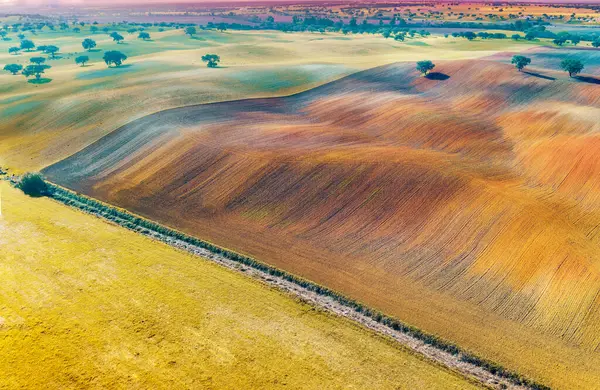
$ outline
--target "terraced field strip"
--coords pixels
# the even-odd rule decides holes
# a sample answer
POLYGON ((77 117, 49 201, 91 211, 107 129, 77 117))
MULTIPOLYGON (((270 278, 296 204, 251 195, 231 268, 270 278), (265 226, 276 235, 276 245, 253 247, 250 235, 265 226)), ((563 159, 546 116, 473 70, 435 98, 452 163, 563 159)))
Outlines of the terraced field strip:
POLYGON ((53 183, 49 183, 53 190, 50 197, 68 206, 76 208, 177 248, 213 261, 227 268, 238 271, 337 315, 350 319, 380 334, 393 339, 408 348, 435 362, 492 388, 503 389, 549 389, 548 387, 524 378, 518 374, 508 371, 496 364, 480 358, 462 350, 458 347, 364 306, 331 290, 213 244, 186 235, 133 214, 63 188, 53 183))

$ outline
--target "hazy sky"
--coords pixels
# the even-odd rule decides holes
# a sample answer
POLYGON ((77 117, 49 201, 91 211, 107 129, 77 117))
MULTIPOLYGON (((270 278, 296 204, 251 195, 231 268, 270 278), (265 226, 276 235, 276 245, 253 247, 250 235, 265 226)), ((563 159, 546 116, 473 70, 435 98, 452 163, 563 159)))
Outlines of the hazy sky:
MULTIPOLYGON (((46 6, 50 5, 54 6, 67 5, 65 6, 76 5, 88 5, 92 6, 97 5, 118 5, 160 3, 158 4, 181 3, 216 3, 221 2, 225 3, 230 2, 237 2, 237 3, 254 0, 0 0, 0 5, 11 6, 28 6, 26 7, 46 6)), ((262 2, 271 0, 259 0, 262 2)))
MULTIPOLYGON (((239 3, 257 1, 255 0, 0 0, 0 6, 9 6, 13 7, 24 6, 28 8, 32 7, 49 6, 47 5, 58 6, 63 5, 67 6, 74 5, 87 5, 91 6, 98 5, 117 5, 140 4, 158 4, 181 3, 217 3, 221 2, 225 3, 232 2, 239 3)), ((571 0, 546 0, 549 3, 563 3, 571 0)), ((578 0, 574 2, 585 3, 590 3, 598 0, 578 0)), ((519 0, 524 3, 540 1, 542 2, 545 0, 519 0)), ((278 0, 258 0, 260 2, 278 2, 278 0)), ((394 0, 385 1, 393 4, 394 0)), ((293 1, 287 0, 282 1, 288 3, 293 1)), ((298 3, 304 2, 307 0, 299 0, 298 3)), ((357 0, 348 0, 349 3, 357 0)), ((398 0, 397 3, 402 3, 402 0, 398 0)), ((469 1, 474 3, 474 0, 469 1)), ((405 2, 410 0, 404 0, 405 2)), ((486 0, 480 0, 483 2, 486 0)), ((383 2, 384 0, 378 1, 383 2)))
MULTIPOLYGON (((239 2, 257 1, 255 0, 0 0, 0 5, 4 5, 19 6, 24 5, 33 6, 54 5, 52 6, 61 5, 88 5, 121 4, 137 4, 160 3, 164 4, 175 3, 198 3, 239 2)), ((259 0, 260 2, 271 1, 275 2, 278 0, 259 0)), ((290 2, 288 0, 284 2, 290 2)))

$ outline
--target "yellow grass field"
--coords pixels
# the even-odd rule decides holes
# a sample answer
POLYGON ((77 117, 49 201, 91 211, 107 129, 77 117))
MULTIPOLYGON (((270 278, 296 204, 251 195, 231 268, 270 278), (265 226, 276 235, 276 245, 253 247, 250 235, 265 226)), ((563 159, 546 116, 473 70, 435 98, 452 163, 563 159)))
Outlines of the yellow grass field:
POLYGON ((454 374, 428 362, 345 320, 320 312, 260 283, 199 258, 188 255, 47 199, 31 199, 0 181, 3 202, 0 220, 0 279, 0 387, 4 389, 135 388, 153 389, 196 388, 225 389, 257 388, 348 389, 473 389, 477 387, 454 374))

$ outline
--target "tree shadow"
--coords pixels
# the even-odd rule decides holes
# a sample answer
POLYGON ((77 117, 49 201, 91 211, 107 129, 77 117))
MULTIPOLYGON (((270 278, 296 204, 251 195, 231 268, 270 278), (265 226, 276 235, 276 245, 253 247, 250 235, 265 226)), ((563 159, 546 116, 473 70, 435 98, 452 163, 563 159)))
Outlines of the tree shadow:
POLYGON ((103 51, 100 49, 90 49, 92 50, 88 50, 88 52, 95 52, 93 53, 98 52, 103 51))
POLYGON ((450 78, 450 76, 446 74, 438 72, 434 72, 427 74, 425 77, 428 79, 433 80, 437 80, 441 81, 446 80, 450 78))
POLYGON ((115 66, 113 65, 109 66, 109 68, 114 69, 123 69, 128 68, 133 66, 133 64, 123 64, 119 66, 115 66))
POLYGON ((552 81, 556 80, 556 78, 549 76, 543 75, 539 73, 527 71, 523 71, 523 73, 528 74, 528 75, 540 78, 547 80, 551 80, 552 81))
POLYGON ((28 83, 32 84, 36 84, 37 85, 50 83, 53 80, 49 78, 41 78, 39 79, 34 79, 28 80, 28 83))
POLYGON ((584 76, 576 76, 573 78, 579 81, 594 84, 600 84, 600 79, 594 77, 584 76))

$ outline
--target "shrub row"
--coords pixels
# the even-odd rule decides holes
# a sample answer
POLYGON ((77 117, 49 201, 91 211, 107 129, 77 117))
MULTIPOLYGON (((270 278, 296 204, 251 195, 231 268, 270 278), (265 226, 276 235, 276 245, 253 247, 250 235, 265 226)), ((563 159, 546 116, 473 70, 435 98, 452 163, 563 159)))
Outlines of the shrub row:
POLYGON ((64 204, 105 218, 129 229, 147 234, 155 232, 167 237, 204 249, 236 262, 286 280, 318 294, 330 297, 341 304, 350 308, 396 331, 400 331, 420 340, 426 344, 460 357, 460 360, 483 368, 495 375, 505 378, 518 385, 522 385, 537 390, 550 390, 547 386, 532 381, 506 369, 495 363, 476 356, 447 341, 370 308, 337 292, 248 257, 153 222, 136 216, 126 211, 105 204, 93 199, 63 188, 48 182, 49 191, 48 196, 64 204))

